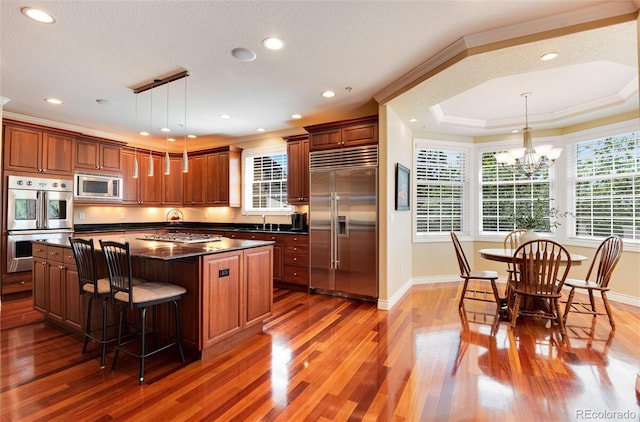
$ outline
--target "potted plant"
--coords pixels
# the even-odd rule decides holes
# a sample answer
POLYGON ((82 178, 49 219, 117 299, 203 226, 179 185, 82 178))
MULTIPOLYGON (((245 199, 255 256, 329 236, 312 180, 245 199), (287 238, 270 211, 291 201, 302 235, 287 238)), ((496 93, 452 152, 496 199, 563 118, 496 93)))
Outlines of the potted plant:
POLYGON ((526 229, 529 233, 524 235, 531 240, 537 238, 536 231, 548 232, 558 227, 561 219, 571 215, 569 211, 562 212, 557 208, 549 206, 549 202, 539 199, 521 203, 516 205, 515 213, 512 217, 517 229, 526 229))

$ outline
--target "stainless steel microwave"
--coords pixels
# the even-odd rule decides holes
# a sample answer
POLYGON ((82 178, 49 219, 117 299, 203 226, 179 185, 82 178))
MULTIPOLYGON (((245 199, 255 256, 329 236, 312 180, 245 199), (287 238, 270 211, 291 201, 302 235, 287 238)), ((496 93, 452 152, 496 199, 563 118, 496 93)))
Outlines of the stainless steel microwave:
POLYGON ((97 201, 122 201, 123 195, 123 181, 122 177, 115 175, 111 175, 87 173, 75 173, 74 184, 74 199, 80 201, 84 200, 97 201))

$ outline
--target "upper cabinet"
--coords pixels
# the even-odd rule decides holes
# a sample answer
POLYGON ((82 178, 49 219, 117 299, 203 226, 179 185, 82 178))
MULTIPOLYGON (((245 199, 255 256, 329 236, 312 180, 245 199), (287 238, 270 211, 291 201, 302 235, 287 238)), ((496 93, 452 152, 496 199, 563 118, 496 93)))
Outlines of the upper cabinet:
POLYGON ((206 167, 207 171, 205 205, 218 206, 241 207, 241 153, 242 149, 229 146, 207 154, 207 158, 206 167))
POLYGON ((296 205, 303 205, 309 203, 309 135, 298 135, 284 138, 287 143, 287 199, 289 204, 296 205))
POLYGON ((23 126, 19 125, 4 124, 4 166, 5 170, 21 171, 25 172, 66 176, 72 176, 74 169, 74 136, 40 129, 36 127, 23 126))
POLYGON ((149 166, 149 154, 141 154, 127 149, 122 151, 123 205, 161 205, 162 201, 161 193, 163 170, 160 156, 156 155, 151 156, 154 169, 154 176, 148 176, 149 166), (137 153, 139 167, 138 178, 133 178, 133 164, 137 153))
POLYGON ((207 160, 207 155, 191 155, 189 158, 189 168, 187 173, 184 173, 183 184, 183 202, 184 206, 201 206, 205 205, 206 188, 207 160))
POLYGON ((309 133, 309 143, 310 151, 316 151, 373 144, 378 144, 378 115, 359 118, 304 127, 309 133))
POLYGON ((122 157, 121 159, 122 144, 117 143, 105 142, 104 140, 81 137, 76 140, 75 157, 75 167, 77 170, 90 171, 96 171, 114 173, 120 173, 122 170, 122 157))
MULTIPOLYGON (((162 205, 183 205, 183 178, 182 165, 182 155, 170 157, 170 161, 169 174, 162 174, 162 205)), ((163 165, 164 170, 164 158, 162 159, 163 165)))

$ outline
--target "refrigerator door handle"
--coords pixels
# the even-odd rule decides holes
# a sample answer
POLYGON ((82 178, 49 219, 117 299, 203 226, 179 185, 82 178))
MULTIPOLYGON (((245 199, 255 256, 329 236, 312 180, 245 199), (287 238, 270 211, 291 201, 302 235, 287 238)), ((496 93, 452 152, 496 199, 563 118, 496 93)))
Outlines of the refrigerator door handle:
POLYGON ((340 195, 335 194, 334 199, 335 207, 333 217, 332 215, 333 225, 333 229, 332 236, 334 244, 333 250, 334 256, 334 269, 338 269, 340 263, 339 244, 338 237, 340 233, 339 209, 339 205, 340 195))

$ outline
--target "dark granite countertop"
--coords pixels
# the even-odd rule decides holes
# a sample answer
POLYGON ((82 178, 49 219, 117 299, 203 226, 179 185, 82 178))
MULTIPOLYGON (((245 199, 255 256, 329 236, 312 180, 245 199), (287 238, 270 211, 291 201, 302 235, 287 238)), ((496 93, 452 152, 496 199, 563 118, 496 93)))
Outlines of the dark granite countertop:
MULTIPOLYGON (((274 244, 273 241, 252 240, 232 239, 223 237, 221 240, 212 242, 184 244, 171 242, 137 239, 146 235, 142 233, 123 235, 102 235, 95 237, 91 236, 89 232, 84 238, 94 237, 94 246, 99 250, 100 246, 98 240, 113 241, 124 243, 129 242, 132 256, 164 260, 173 260, 227 252, 237 250, 252 248, 274 244)), ((36 241, 42 243, 53 246, 58 246, 70 248, 69 240, 65 239, 51 239, 36 241)))
POLYGON ((287 224, 281 224, 277 225, 278 230, 265 230, 261 228, 262 224, 218 223, 182 222, 178 224, 172 224, 165 222, 144 222, 142 223, 86 224, 74 224, 74 232, 78 234, 96 232, 137 231, 144 230, 194 230, 222 232, 227 231, 238 231, 262 233, 301 234, 308 234, 308 231, 297 231, 291 230, 291 225, 287 224))

